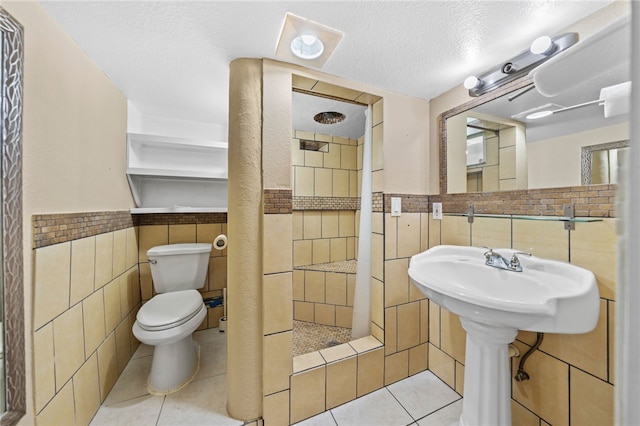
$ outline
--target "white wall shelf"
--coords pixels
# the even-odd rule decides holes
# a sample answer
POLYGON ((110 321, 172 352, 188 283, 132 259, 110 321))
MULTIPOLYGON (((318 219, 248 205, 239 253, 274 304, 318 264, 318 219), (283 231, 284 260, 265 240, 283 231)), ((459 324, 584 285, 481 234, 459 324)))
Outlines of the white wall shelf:
POLYGON ((227 144, 222 142, 195 140, 149 135, 129 133, 127 143, 127 176, 137 208, 132 209, 132 213, 147 213, 160 212, 164 213, 226 211, 227 207, 227 144))

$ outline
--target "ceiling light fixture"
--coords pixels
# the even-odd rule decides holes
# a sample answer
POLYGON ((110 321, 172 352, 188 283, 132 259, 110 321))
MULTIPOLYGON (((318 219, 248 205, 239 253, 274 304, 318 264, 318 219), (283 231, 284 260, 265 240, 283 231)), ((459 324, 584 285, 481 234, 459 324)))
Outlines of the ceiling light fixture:
POLYGON ((536 39, 532 44, 530 48, 522 52, 518 55, 495 67, 477 76, 471 76, 466 78, 464 82, 464 87, 469 90, 469 95, 475 97, 479 96, 504 85, 526 74, 539 65, 578 42, 578 33, 567 33, 552 37, 543 36, 536 39))
POLYGON ((312 118, 317 122, 323 124, 335 124, 344 121, 346 117, 344 114, 338 112, 332 111, 328 111, 326 112, 322 112, 317 114, 312 118))
POLYGON ((275 56, 284 61, 309 67, 322 68, 336 48, 339 43, 342 39, 344 34, 342 32, 324 25, 290 13, 286 13, 276 48, 275 56))

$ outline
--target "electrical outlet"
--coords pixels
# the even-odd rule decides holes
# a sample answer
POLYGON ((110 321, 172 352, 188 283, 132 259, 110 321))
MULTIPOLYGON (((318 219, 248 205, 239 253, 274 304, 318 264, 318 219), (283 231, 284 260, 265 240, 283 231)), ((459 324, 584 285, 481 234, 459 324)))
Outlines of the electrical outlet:
POLYGON ((433 218, 438 220, 442 220, 442 203, 433 203, 432 211, 433 213, 433 218))
POLYGON ((401 214, 401 198, 399 197, 391 197, 391 216, 400 216, 401 214))

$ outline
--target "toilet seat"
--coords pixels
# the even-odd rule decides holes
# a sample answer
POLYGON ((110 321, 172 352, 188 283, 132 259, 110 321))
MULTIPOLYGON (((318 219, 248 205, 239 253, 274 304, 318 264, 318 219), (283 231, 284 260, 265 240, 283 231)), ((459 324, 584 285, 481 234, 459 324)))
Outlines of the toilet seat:
POLYGON ((141 329, 148 331, 161 331, 177 327, 189 321, 201 311, 204 306, 202 296, 197 290, 191 289, 175 292, 159 294, 155 296, 141 307, 137 315, 137 322, 141 329))

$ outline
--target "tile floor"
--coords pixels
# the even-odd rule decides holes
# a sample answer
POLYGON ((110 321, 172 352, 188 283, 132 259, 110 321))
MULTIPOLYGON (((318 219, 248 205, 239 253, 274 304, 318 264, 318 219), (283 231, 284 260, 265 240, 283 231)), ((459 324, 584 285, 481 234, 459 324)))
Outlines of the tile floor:
MULTIPOLYGON (((201 346, 201 367, 195 379, 182 390, 167 396, 150 396, 146 389, 146 381, 151 365, 152 347, 141 344, 93 419, 90 425, 194 425, 241 426, 243 422, 229 417, 226 410, 226 335, 215 328, 194 333, 194 338, 201 346)), ((414 426, 449 426, 458 420, 462 410, 462 397, 430 372, 426 371, 415 375, 299 423, 298 426, 345 426, 349 425, 414 426)))

